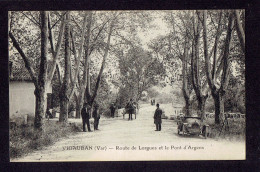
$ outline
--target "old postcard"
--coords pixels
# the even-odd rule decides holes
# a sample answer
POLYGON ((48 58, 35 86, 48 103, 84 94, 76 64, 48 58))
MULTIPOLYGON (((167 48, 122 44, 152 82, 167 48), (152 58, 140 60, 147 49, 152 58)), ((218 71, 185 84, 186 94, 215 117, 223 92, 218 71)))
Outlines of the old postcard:
POLYGON ((245 83, 245 10, 231 10, 190 10, 94 11, 9 11, 8 15, 9 47, 9 108, 10 162, 79 161, 151 161, 174 160, 246 160, 246 147, 245 138, 246 134, 245 83))

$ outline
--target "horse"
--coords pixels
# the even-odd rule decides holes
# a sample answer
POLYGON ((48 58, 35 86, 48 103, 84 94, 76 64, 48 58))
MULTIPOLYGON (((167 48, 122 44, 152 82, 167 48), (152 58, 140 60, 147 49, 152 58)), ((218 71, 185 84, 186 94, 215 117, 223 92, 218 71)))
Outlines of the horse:
MULTIPOLYGON (((135 114, 135 118, 136 120, 136 116, 138 112, 139 108, 138 109, 138 104, 136 103, 134 103, 134 113, 132 114, 135 114)), ((123 120, 125 115, 125 114, 129 114, 129 110, 131 110, 129 108, 125 108, 123 112, 123 120)))

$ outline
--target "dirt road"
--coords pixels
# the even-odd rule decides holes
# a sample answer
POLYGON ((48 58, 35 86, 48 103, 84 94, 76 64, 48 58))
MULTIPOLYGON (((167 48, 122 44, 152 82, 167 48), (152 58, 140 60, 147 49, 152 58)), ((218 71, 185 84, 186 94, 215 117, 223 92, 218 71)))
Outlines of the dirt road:
MULTIPOLYGON (((90 132, 80 132, 75 135, 68 138, 62 139, 51 146, 47 147, 40 151, 36 151, 20 159, 14 159, 10 161, 123 161, 128 160, 132 161, 139 160, 224 160, 231 159, 236 160, 241 159, 245 159, 245 142, 232 142, 223 140, 209 139, 211 138, 205 139, 201 136, 184 137, 177 135, 177 125, 175 121, 171 120, 163 120, 161 132, 155 131, 155 126, 153 123, 153 115, 155 107, 147 104, 141 106, 137 119, 130 121, 127 120, 127 114, 125 120, 121 117, 100 120, 100 131, 90 132)), ((170 105, 162 105, 162 108, 166 108, 170 105)))

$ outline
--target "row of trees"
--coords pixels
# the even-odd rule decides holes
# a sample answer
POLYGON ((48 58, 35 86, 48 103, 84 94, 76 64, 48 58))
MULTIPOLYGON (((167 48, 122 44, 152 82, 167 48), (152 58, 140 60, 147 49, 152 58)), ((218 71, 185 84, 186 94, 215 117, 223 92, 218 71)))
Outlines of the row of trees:
POLYGON ((49 12, 44 11, 40 12, 13 12, 9 13, 9 26, 10 48, 10 57, 19 61, 19 57, 21 57, 35 85, 36 108, 35 115, 35 128, 42 128, 42 119, 45 113, 46 89, 48 85, 52 82, 54 75, 57 75, 60 87, 59 93, 60 111, 60 116, 59 121, 63 122, 67 121, 68 115, 68 106, 74 97, 76 101, 77 108, 77 116, 79 117, 84 100, 92 106, 97 95, 110 46, 112 32, 114 31, 115 22, 119 14, 118 12, 104 13, 95 13, 91 11, 85 12, 49 12), (97 77, 95 87, 90 92, 90 78, 97 70, 92 70, 90 65, 98 61, 100 58, 102 62, 97 77), (91 60, 92 55, 96 58, 91 60))
MULTIPOLYGON (((237 10, 224 10, 222 11, 185 11, 175 12, 169 11, 164 13, 165 20, 171 30, 169 34, 161 36, 152 41, 149 46, 150 50, 145 50, 138 36, 138 32, 147 30, 153 18, 153 12, 146 11, 104 12, 85 11, 69 12, 48 11, 34 12, 10 12, 9 17, 10 59, 18 63, 23 62, 29 73, 35 86, 36 107, 35 114, 35 128, 42 128, 42 119, 45 113, 46 88, 57 78, 59 87, 58 92, 60 111, 60 117, 59 121, 64 122, 68 119, 68 107, 71 102, 76 102, 76 116, 80 118, 80 110, 85 101, 92 107, 98 99, 100 84, 103 92, 110 92, 107 83, 109 79, 118 90, 117 98, 123 104, 128 98, 134 98, 137 102, 141 97, 143 92, 152 86, 157 84, 168 74, 181 70, 182 78, 182 91, 185 101, 185 107, 187 115, 191 115, 190 108, 195 99, 201 116, 205 114, 205 104, 210 91, 215 103, 216 124, 220 122, 220 115, 223 110, 223 104, 226 93, 230 88, 229 78, 236 78, 231 81, 244 85, 244 55, 245 47, 244 24, 244 12, 237 10), (118 67, 117 80, 105 72, 108 61, 112 63, 112 68, 118 67), (233 69, 232 64, 238 69, 233 69)), ((242 94, 244 89, 240 89, 242 94)))
POLYGON ((213 97, 215 108, 215 123, 218 125, 223 117, 225 97, 229 97, 226 93, 230 86, 229 81, 231 76, 239 79, 235 80, 240 83, 240 87, 244 87, 244 53, 245 49, 244 20, 244 11, 234 10, 206 11, 193 10, 195 11, 169 12, 165 15, 165 20, 172 29, 168 35, 160 37, 150 43, 150 47, 154 53, 163 58, 167 61, 166 66, 170 72, 178 69, 181 63, 182 71, 182 91, 185 102, 185 112, 187 116, 191 115, 191 105, 196 101, 198 113, 203 119, 205 112, 205 106, 209 93, 213 97), (235 66, 239 69, 235 70, 235 66))
POLYGON ((150 84, 155 82, 155 80, 146 80, 150 76, 156 73, 148 66, 152 65, 157 66, 156 58, 152 60, 150 54, 139 47, 140 43, 136 35, 139 29, 146 29, 146 24, 152 21, 147 12, 135 11, 120 12, 118 11, 109 12, 81 11, 74 12, 66 11, 62 12, 54 11, 48 11, 34 12, 28 11, 18 12, 9 12, 9 38, 10 60, 15 61, 14 65, 23 62, 32 79, 35 86, 36 107, 35 114, 35 128, 41 129, 43 124, 42 120, 45 114, 46 90, 49 85, 54 84, 58 85, 55 93, 59 102, 60 114, 59 122, 66 122, 68 118, 68 108, 70 103, 75 102, 76 108, 76 116, 80 118, 80 111, 85 101, 92 107, 95 102, 101 100, 97 98, 99 93, 108 96, 110 92, 107 82, 111 76, 104 72, 108 61, 119 61, 120 71, 120 79, 113 83, 121 90, 125 88, 127 82, 132 82, 138 84, 133 86, 134 90, 138 87, 136 98, 140 99, 143 90, 147 89, 150 84), (128 75, 135 69, 135 76, 139 76, 139 72, 143 73, 136 81, 132 74, 128 75), (128 71, 121 67, 125 65, 128 66, 134 66, 134 68, 128 68, 128 71), (143 70, 146 61, 149 61, 149 65, 143 70), (102 91, 99 90, 101 84, 102 91), (135 57, 139 57, 131 61, 135 57))

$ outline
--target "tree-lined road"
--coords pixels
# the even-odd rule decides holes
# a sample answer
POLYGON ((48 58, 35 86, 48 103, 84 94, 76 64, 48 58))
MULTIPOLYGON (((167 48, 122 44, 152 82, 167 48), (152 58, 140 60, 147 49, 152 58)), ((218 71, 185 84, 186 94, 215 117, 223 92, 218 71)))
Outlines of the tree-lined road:
MULTIPOLYGON (((60 140, 53 145, 47 147, 42 150, 33 152, 27 156, 18 159, 14 159, 10 161, 100 161, 98 160, 107 161, 142 160, 180 160, 221 159, 245 159, 245 142, 234 142, 212 139, 205 139, 201 136, 182 137, 177 135, 177 125, 175 121, 171 120, 163 120, 162 125, 162 132, 155 131, 155 126, 153 122, 153 114, 155 110, 155 107, 147 104, 142 104, 136 120, 128 121, 128 115, 126 115, 124 120, 122 117, 105 119, 104 117, 100 121, 99 131, 91 132, 80 132, 75 135, 60 140), (134 145, 137 150, 131 150, 134 145), (165 147, 169 147, 169 149, 165 151, 165 147), (159 150, 162 145, 163 149, 159 150)), ((170 105, 162 105, 162 109, 166 108, 170 105)))

